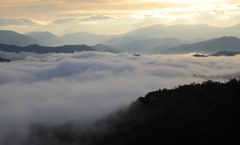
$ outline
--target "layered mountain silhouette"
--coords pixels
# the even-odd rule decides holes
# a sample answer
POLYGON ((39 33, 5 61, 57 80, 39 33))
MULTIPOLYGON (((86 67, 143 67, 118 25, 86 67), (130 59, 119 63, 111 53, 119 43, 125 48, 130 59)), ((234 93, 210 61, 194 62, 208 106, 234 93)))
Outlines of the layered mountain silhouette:
POLYGON ((186 40, 190 40, 194 38, 200 37, 206 39, 215 38, 225 36, 233 36, 240 37, 240 31, 239 33, 240 25, 240 24, 234 26, 223 28, 219 27, 215 27, 203 24, 199 24, 201 25, 172 25, 168 26, 164 25, 156 25, 143 28, 123 34, 123 36, 138 36, 140 35, 145 36, 151 38, 159 38, 172 37, 181 39, 186 40))
POLYGON ((220 37, 222 38, 218 38, 205 41, 191 44, 185 44, 175 47, 174 47, 161 51, 161 53, 166 54, 179 54, 196 52, 199 53, 204 53, 211 54, 216 53, 216 52, 225 50, 228 51, 240 51, 240 39, 236 37, 220 37))
POLYGON ((157 38, 151 38, 153 39, 140 40, 134 41, 126 44, 122 46, 121 45, 121 50, 131 53, 147 53, 152 49, 159 46, 176 46, 184 43, 185 41, 175 38, 161 38, 163 39, 157 38))
POLYGON ((20 46, 27 46, 33 44, 46 45, 45 43, 39 40, 37 40, 31 37, 29 37, 25 35, 17 33, 13 31, 4 30, 0 30, 0 43, 5 44, 15 45, 20 46))
POLYGON ((53 46, 72 45, 76 45, 83 44, 87 45, 92 46, 112 38, 112 36, 110 35, 99 35, 82 32, 69 34, 66 34, 60 37, 57 36, 49 32, 29 32, 24 34, 20 34, 13 31, 4 30, 0 30, 0 43, 5 44, 15 45, 20 46, 26 46, 34 44, 37 44, 43 46, 53 46))
POLYGON ((76 45, 83 44, 91 46, 95 45, 103 41, 110 39, 113 36, 109 35, 99 35, 88 33, 82 32, 67 34, 64 35, 59 37, 49 32, 30 32, 23 34, 25 35, 41 41, 45 43, 48 46, 54 46, 71 45, 76 45))
POLYGON ((108 49, 113 52, 117 49, 123 52, 147 54, 151 54, 162 53, 166 54, 175 53, 189 53, 193 52, 208 53, 210 54, 225 50, 228 51, 239 51, 238 46, 239 46, 238 37, 240 37, 240 32, 238 31, 240 28, 240 24, 230 27, 222 28, 218 27, 214 27, 207 25, 173 25, 169 26, 163 25, 156 25, 148 27, 138 29, 124 34, 118 35, 100 35, 83 32, 74 33, 70 34, 66 34, 62 36, 57 36, 49 32, 30 32, 23 35, 12 31, 8 31, 4 30, 0 31, 0 43, 5 44, 14 45, 23 47, 30 45, 36 44, 42 46, 52 46, 75 45, 79 45, 83 44, 91 46, 95 46, 100 51, 104 51, 108 49), (208 40, 210 41, 203 41, 208 40), (96 45, 101 44, 103 45, 96 45))
POLYGON ((66 34, 60 37, 66 44, 85 44, 91 46, 98 44, 109 39, 113 37, 114 36, 108 35, 100 35, 94 34, 83 32, 77 32, 79 33, 66 34))
MULTIPOLYGON (((200 42, 189 44, 182 44, 185 43, 190 43, 190 41, 186 41, 175 38, 162 38, 164 39, 157 38, 142 40, 134 41, 121 46, 116 47, 99 44, 91 47, 84 45, 66 45, 53 47, 45 46, 41 46, 37 44, 23 47, 14 45, 0 44, 0 50, 8 52, 18 52, 16 53, 22 52, 49 53, 68 53, 76 51, 91 50, 95 50, 99 51, 115 53, 124 52, 144 54, 177 54, 196 53, 200 53, 213 54, 220 51, 231 51, 236 52, 240 51, 240 39, 236 37, 223 37, 200 42)), ((218 55, 220 54, 215 54, 218 55)))
POLYGON ((200 38, 196 38, 192 40, 181 40, 177 38, 150 38, 139 36, 134 37, 126 36, 124 37, 115 37, 109 40, 110 41, 103 42, 106 44, 117 48, 124 52, 134 53, 145 54, 153 54, 160 53, 160 50, 165 50, 165 49, 180 45, 181 44, 188 43, 192 43, 202 41, 204 40, 200 38))
MULTIPOLYGON (((27 36, 28 36, 45 43, 47 47, 48 46, 61 46, 66 44, 66 42, 64 40, 57 36, 52 33, 45 31, 47 32, 30 32, 23 34, 27 36)), ((38 44, 37 42, 36 44, 38 44)))
POLYGON ((8 31, 4 30, 0 31, 0 43, 5 44, 10 44, 20 46, 25 46, 33 44, 36 44, 44 46, 51 46, 74 45, 83 44, 93 46, 97 44, 102 44, 112 46, 121 46, 131 42, 144 40, 156 38, 175 38, 183 40, 191 40, 194 38, 210 39, 225 36, 231 36, 240 37, 240 33, 238 31, 240 28, 240 24, 233 26, 224 28, 216 27, 202 24, 200 25, 173 25, 169 26, 165 25, 156 25, 138 29, 124 34, 118 35, 100 35, 83 32, 72 33, 66 34, 62 36, 57 36, 49 32, 29 32, 24 34, 20 34, 12 31, 8 31))
POLYGON ((124 36, 122 37, 113 37, 110 39, 106 41, 100 43, 102 44, 112 46, 116 46, 116 47, 120 46, 125 45, 131 42, 141 40, 145 40, 149 38, 142 36, 137 36, 133 37, 129 36, 124 36))
POLYGON ((220 51, 218 52, 211 55, 212 56, 234 56, 240 54, 240 51, 220 51))

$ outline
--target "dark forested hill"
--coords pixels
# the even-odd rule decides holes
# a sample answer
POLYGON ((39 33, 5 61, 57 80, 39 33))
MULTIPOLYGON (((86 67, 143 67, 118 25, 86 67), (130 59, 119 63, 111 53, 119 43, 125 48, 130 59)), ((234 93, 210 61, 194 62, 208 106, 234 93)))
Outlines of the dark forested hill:
POLYGON ((103 119, 97 121, 91 129, 83 130, 73 123, 69 122, 63 125, 36 124, 31 126, 29 131, 30 133, 26 144, 32 145, 39 144, 52 144, 71 145, 75 144, 90 145, 161 145, 183 144, 194 145, 231 144, 240 144, 240 120, 239 116, 240 112, 240 80, 233 79, 228 82, 224 83, 209 81, 204 82, 200 84, 193 83, 188 85, 184 85, 173 89, 160 89, 156 91, 148 93, 145 97, 141 97, 131 104, 127 110, 121 111, 111 114, 103 119))
POLYGON ((13 45, 0 44, 0 51, 9 52, 13 52, 17 53, 24 52, 43 53, 71 53, 79 51, 95 51, 94 49, 88 46, 84 45, 68 45, 56 47, 49 47, 41 46, 34 44, 36 45, 31 45, 24 47, 17 46, 13 45))
POLYGON ((0 57, 0 62, 10 62, 10 60, 3 58, 0 57))

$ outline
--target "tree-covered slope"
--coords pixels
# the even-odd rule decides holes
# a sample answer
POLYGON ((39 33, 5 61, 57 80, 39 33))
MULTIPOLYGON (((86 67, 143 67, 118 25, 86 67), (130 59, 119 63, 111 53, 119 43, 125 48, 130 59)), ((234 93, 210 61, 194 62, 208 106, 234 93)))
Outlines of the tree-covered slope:
POLYGON ((112 120, 111 116, 102 123, 111 124, 111 131, 107 133, 103 144, 139 144, 196 144, 230 144, 240 143, 240 118, 239 120, 240 108, 239 104, 240 102, 240 81, 232 80, 225 84, 218 82, 207 81, 201 84, 193 84, 181 86, 175 89, 170 90, 164 89, 149 93, 144 97, 139 98, 136 102, 134 102, 127 112, 119 112, 116 120, 112 120))
POLYGON ((196 145, 209 144, 236 144, 240 143, 240 121, 239 117, 240 111, 240 80, 233 79, 228 82, 224 83, 209 81, 198 84, 193 83, 188 85, 184 85, 173 89, 162 89, 148 93, 145 97, 141 97, 131 104, 128 109, 114 113, 98 121, 90 128, 84 129, 73 123, 69 122, 63 125, 55 125, 38 124, 32 125, 29 131, 30 133, 27 142, 30 144, 40 144, 44 143, 50 144, 73 145, 77 144, 86 145, 143 145, 150 144, 154 145, 161 144, 192 144, 196 145))

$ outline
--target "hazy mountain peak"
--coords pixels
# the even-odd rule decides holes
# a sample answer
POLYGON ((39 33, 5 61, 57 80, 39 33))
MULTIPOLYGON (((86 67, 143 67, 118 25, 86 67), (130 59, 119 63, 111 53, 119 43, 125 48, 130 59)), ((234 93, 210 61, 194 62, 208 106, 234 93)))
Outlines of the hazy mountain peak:
POLYGON ((20 34, 16 32, 8 30, 0 30, 0 43, 5 44, 16 45, 21 46, 25 46, 33 44, 37 44, 44 45, 46 44, 42 42, 33 38, 27 36, 22 34, 20 34))
POLYGON ((123 34, 122 36, 133 36, 142 35, 151 38, 158 38, 173 37, 178 38, 184 40, 192 40, 192 38, 195 38, 200 37, 204 39, 208 39, 213 38, 224 36, 233 36, 240 37, 240 34, 238 30, 239 30, 240 24, 232 27, 223 28, 219 27, 216 27, 204 24, 190 25, 181 24, 171 25, 165 25, 159 24, 161 25, 155 25, 142 28, 123 34))
POLYGON ((48 31, 36 31, 34 32, 30 32, 24 33, 24 35, 28 35, 27 36, 39 38, 40 37, 47 37, 45 36, 52 37, 59 37, 54 34, 48 31))
POLYGON ((52 33, 48 31, 42 31, 38 32, 30 32, 23 34, 25 35, 41 41, 45 43, 46 45, 51 46, 56 46, 63 45, 64 43, 64 41, 59 38, 59 37, 52 33))
POLYGON ((118 37, 117 36, 113 37, 110 39, 106 41, 100 43, 103 44, 114 46, 124 45, 131 42, 138 40, 144 40, 148 38, 140 35, 137 36, 133 37, 132 36, 128 36, 118 37))
POLYGON ((56 35, 48 31, 33 31, 31 32, 27 32, 23 34, 49 34, 56 35))
POLYGON ((66 34, 60 37, 62 39, 66 41, 68 45, 69 44, 84 44, 92 46, 98 44, 111 38, 112 38, 112 35, 105 35, 93 34, 85 32, 75 32, 77 33, 66 34))

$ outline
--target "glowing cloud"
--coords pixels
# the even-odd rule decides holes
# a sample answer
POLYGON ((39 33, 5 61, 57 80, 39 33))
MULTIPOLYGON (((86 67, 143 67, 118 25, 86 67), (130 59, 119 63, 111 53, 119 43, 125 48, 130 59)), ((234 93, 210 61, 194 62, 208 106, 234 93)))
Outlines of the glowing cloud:
POLYGON ((195 24, 204 23, 217 26, 224 26, 222 27, 233 25, 239 23, 238 19, 235 17, 239 15, 239 2, 236 0, 211 0, 207 1, 199 0, 192 1, 186 0, 181 1, 175 0, 168 1, 166 0, 126 0, 122 1, 110 0, 90 0, 92 1, 83 0, 79 1, 73 0, 66 1, 62 0, 55 1, 35 0, 22 0, 21 2, 14 0, 0 1, 0 18, 9 19, 29 19, 44 25, 40 26, 34 26, 23 27, 1 26, 0 29, 12 29, 21 32, 25 32, 31 30, 39 31, 40 30, 48 30, 59 34, 61 29, 69 30, 74 28, 74 31, 84 31, 100 33, 121 33, 141 27, 160 23, 169 25, 170 24, 182 23, 189 24, 195 24), (55 26, 49 25, 56 20, 61 19, 86 19, 99 15, 115 18, 115 20, 102 22, 97 22, 92 25, 86 26, 74 23, 69 23, 68 27, 59 26, 56 28, 55 26), (100 30, 96 32, 95 28, 93 31, 90 30, 97 26, 100 30), (223 11, 224 13, 215 14, 216 11, 223 11), (209 19, 208 15, 213 15, 214 19, 209 19), (125 22, 130 19, 131 19, 130 24, 125 22), (110 26, 104 26, 107 22, 110 26), (137 21, 141 18, 141 22, 137 21), (123 27, 116 26, 118 24, 123 27), (78 29, 75 27, 81 27, 78 29))

